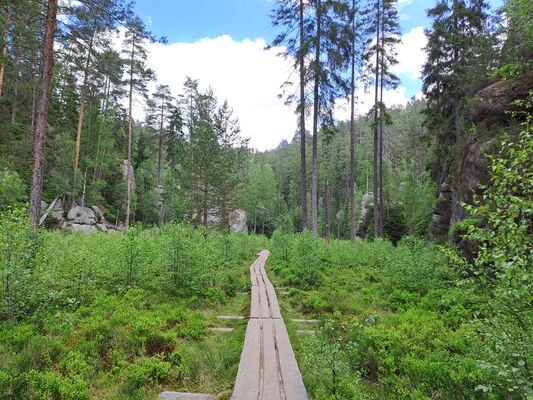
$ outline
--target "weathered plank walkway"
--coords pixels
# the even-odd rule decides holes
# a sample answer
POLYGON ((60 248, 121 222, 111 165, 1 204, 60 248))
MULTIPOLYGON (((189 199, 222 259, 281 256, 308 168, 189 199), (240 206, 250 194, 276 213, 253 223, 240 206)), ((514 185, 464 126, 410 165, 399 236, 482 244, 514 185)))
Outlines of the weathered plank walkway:
POLYGON ((251 310, 232 400, 304 400, 308 398, 287 332, 284 322, 281 316, 279 306, 274 288, 267 276, 264 267, 265 262, 270 253, 266 250, 259 252, 258 257, 250 267, 252 288, 251 295, 251 310))

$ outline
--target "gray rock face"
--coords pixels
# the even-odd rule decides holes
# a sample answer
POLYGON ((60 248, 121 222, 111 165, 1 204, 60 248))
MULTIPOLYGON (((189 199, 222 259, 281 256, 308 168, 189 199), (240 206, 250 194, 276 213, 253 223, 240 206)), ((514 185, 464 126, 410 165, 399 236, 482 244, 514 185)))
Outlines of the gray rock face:
POLYGON ((85 234, 99 233, 96 227, 92 225, 79 224, 68 222, 67 222, 62 226, 62 231, 82 232, 85 234))
POLYGON ((104 218, 103 214, 98 206, 92 206, 91 208, 93 211, 95 215, 96 219, 96 221, 100 223, 101 222, 105 219, 104 218))
POLYGON ((473 193, 480 194, 479 186, 489 184, 489 177, 488 170, 489 160, 486 155, 489 149, 491 141, 486 139, 485 141, 474 141, 468 145, 468 149, 462 161, 462 166, 460 175, 454 185, 455 189, 452 194, 451 203, 451 212, 449 224, 449 230, 458 222, 471 217, 467 210, 459 203, 473 204, 473 193))
POLYGON ((360 215, 357 225, 356 230, 356 237, 357 237, 363 240, 367 238, 368 232, 367 232, 370 219, 371 214, 372 216, 372 211, 374 199, 372 191, 363 195, 361 202, 360 215))
POLYGON ((67 219, 74 224, 93 225, 97 222, 96 216, 94 212, 91 208, 85 207, 78 206, 74 207, 68 212, 67 219))
POLYGON ((439 197, 435 204, 429 228, 429 241, 432 241, 440 237, 445 236, 448 234, 451 213, 451 206, 452 194, 451 187, 449 183, 449 178, 441 184, 440 188, 439 197))
MULTIPOLYGON (((229 227, 232 232, 243 232, 248 233, 247 218, 245 211, 241 209, 236 209, 228 213, 228 221, 229 227)), ((215 229, 221 226, 221 216, 219 212, 212 209, 208 211, 207 220, 207 224, 210 229, 215 229)), ((198 221, 196 222, 203 225, 203 214, 198 215, 197 213, 192 214, 192 219, 198 221)))
POLYGON ((237 209, 229 213, 228 217, 230 228, 232 232, 241 232, 248 233, 247 218, 245 211, 241 209, 237 209))
POLYGON ((61 199, 58 199, 48 218, 52 219, 58 223, 63 220, 64 214, 64 210, 63 203, 61 199))
MULTIPOLYGON (((131 190, 134 191, 135 189, 135 183, 134 170, 132 165, 129 165, 130 178, 131 190)), ((122 161, 123 178, 126 182, 127 181, 128 169, 128 164, 127 160, 122 161)))
POLYGON ((40 211, 41 209, 41 214, 45 212, 47 209, 49 205, 45 202, 41 200, 40 211))

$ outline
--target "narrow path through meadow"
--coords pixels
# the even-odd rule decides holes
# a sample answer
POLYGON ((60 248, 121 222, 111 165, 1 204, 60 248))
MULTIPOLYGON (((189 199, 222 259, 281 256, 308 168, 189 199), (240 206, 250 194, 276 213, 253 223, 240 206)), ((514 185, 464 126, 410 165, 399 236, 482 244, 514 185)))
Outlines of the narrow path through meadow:
POLYGON ((266 260, 270 254, 268 250, 264 250, 259 253, 258 257, 250 267, 252 289, 251 294, 251 310, 232 400, 248 400, 252 399, 265 400, 292 400, 309 399, 294 354, 283 319, 282 319, 274 287, 267 277, 264 267, 266 260))

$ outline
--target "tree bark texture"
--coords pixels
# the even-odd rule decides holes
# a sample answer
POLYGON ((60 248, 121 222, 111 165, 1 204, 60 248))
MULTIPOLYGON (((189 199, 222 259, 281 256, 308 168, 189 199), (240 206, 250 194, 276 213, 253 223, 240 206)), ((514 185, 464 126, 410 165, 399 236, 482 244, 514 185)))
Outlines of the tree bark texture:
POLYGON ((300 34, 300 49, 299 53, 300 93, 300 135, 301 139, 300 148, 300 176, 301 186, 300 191, 302 215, 302 231, 308 228, 307 192, 307 182, 306 159, 306 143, 305 120, 305 75, 304 54, 303 49, 305 45, 304 40, 304 9, 303 0, 300 0, 299 12, 300 16, 299 24, 300 34))
POLYGON ((379 55, 380 21, 380 9, 379 2, 378 0, 377 21, 376 52, 375 75, 375 98, 374 115, 373 138, 373 198, 374 220, 374 237, 379 237, 379 213, 378 190, 378 98, 379 76, 379 55))
MULTIPOLYGON (((355 195, 354 191, 355 171, 355 38, 353 36, 351 46, 351 84, 350 88, 351 92, 351 103, 350 126, 350 166, 349 183, 350 205, 350 239, 353 244, 355 240, 355 195)), ((352 34, 355 34, 355 15, 352 18, 352 34)), ((352 10, 355 10, 355 0, 352 0, 352 10)))
POLYGON ((74 168, 72 198, 72 206, 70 207, 75 207, 76 197, 77 169, 78 169, 79 157, 81 138, 81 134, 83 122, 85 103, 86 91, 89 71, 91 51, 93 46, 94 34, 91 37, 86 61, 84 75, 84 79, 81 93, 80 106, 79 116, 77 129, 76 144, 76 148, 74 168))
POLYGON ((57 4, 58 0, 49 0, 48 4, 45 31, 43 42, 41 69, 41 76, 39 92, 37 103, 35 126, 35 134, 33 155, 32 178, 30 192, 30 215, 36 226, 39 226, 42 193, 46 136, 47 121, 52 78, 53 72, 54 38, 56 29, 57 15, 57 4))
POLYGON ((317 168, 318 150, 318 125, 319 103, 319 89, 320 55, 321 21, 321 0, 316 1, 317 7, 317 20, 316 43, 315 51, 314 92, 313 128, 312 149, 312 171, 311 194, 311 205, 312 227, 312 232, 315 237, 318 235, 318 174, 317 168))
POLYGON ((5 69, 5 59, 7 55, 9 36, 10 27, 11 19, 12 6, 10 3, 8 6, 6 20, 6 25, 4 33, 4 41, 2 51, 2 61, 0 65, 0 99, 2 95, 3 81, 5 69))
POLYGON ((132 118, 133 76, 134 61, 135 51, 135 41, 132 40, 131 62, 130 75, 129 100, 129 113, 128 136, 127 165, 127 195, 126 214, 125 225, 128 229, 130 222, 131 191, 131 161, 132 139, 132 118))

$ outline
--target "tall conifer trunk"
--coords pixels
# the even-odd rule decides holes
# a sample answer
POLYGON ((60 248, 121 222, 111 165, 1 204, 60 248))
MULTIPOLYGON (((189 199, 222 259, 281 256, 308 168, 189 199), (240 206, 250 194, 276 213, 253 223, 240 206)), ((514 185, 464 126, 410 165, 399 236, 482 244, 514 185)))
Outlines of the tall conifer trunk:
POLYGON ((384 216, 383 199, 383 118, 384 114, 383 93, 384 64, 384 42, 383 38, 384 36, 382 28, 381 43, 382 51, 381 55, 380 88, 380 107, 379 130, 379 237, 383 237, 383 220, 384 216))
POLYGON ((378 0, 377 18, 376 52, 375 75, 375 96, 374 115, 373 138, 373 197, 374 219, 374 237, 379 237, 379 218, 378 175, 378 99, 379 77, 379 55, 380 33, 380 4, 378 0))
POLYGON ((129 99, 129 113, 128 136, 127 165, 127 174, 126 172, 127 180, 127 195, 126 214, 125 225, 128 229, 130 222, 131 190, 131 159, 132 137, 132 114, 133 80, 133 74, 135 51, 135 41, 133 38, 132 43, 131 60, 130 76, 129 99))
POLYGON ((17 52, 15 56, 15 63, 16 69, 15 82, 13 98, 13 102, 11 114, 11 124, 16 123, 17 108, 20 80, 21 55, 22 53, 22 32, 18 36, 18 47, 17 52))
POLYGON ((300 176, 301 186, 300 191, 302 214, 302 231, 308 228, 307 192, 307 182, 306 159, 306 144, 305 121, 305 77, 304 52, 303 50, 305 45, 304 40, 304 20, 303 0, 300 0, 299 7, 299 18, 300 40, 300 49, 298 57, 299 58, 300 88, 300 136, 301 140, 300 145, 300 176))
POLYGON ((325 181, 325 196, 324 200, 325 206, 325 240, 327 244, 330 244, 330 214, 329 193, 329 181, 327 178, 325 181))
POLYGON ((350 167, 349 182, 350 204, 350 239, 353 244, 355 240, 355 195, 354 191, 355 171, 355 0, 352 0, 352 33, 353 35, 351 45, 351 84, 350 88, 351 92, 351 102, 350 125, 350 167))
POLYGON ((57 15, 57 4, 58 0, 49 0, 48 4, 44 38, 43 42, 40 86, 37 107, 35 126, 35 133, 32 172, 32 178, 30 192, 30 215, 36 226, 39 227, 41 201, 42 195, 46 135, 49 101, 53 71, 54 39, 56 27, 57 15))
POLYGON ((86 91, 89 72, 90 60, 94 37, 94 31, 91 37, 85 66, 84 75, 84 79, 81 94, 79 117, 78 121, 76 143, 76 148, 73 179, 72 202, 71 207, 75 207, 76 197, 77 170, 78 169, 79 157, 81 138, 81 134, 83 122, 85 103, 86 91))
POLYGON ((4 33, 4 42, 2 50, 2 61, 0 64, 0 99, 2 95, 3 81, 5 69, 5 59, 7 55, 9 35, 11 19, 12 5, 9 3, 8 7, 6 19, 6 25, 4 33))
POLYGON ((321 0, 316 0, 316 15, 317 25, 315 49, 314 101, 313 120, 312 156, 312 171, 311 194, 311 205, 312 227, 312 232, 315 237, 318 235, 318 177, 317 173, 318 145, 318 124, 319 102, 319 85, 320 79, 319 75, 320 69, 320 59, 321 19, 321 0))
POLYGON ((161 176, 162 154, 163 133, 164 117, 164 100, 162 100, 161 108, 160 123, 160 128, 158 142, 158 169, 157 171, 158 175, 158 186, 161 186, 161 176))

